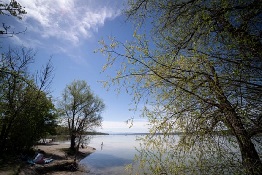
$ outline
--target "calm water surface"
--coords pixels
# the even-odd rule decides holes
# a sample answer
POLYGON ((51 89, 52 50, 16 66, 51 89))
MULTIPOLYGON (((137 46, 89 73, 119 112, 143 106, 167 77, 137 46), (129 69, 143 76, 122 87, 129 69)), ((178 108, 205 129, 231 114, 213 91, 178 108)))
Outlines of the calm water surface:
MULTIPOLYGON (((143 136, 139 135, 101 135, 99 136, 93 136, 88 145, 95 148, 96 150, 95 152, 88 156, 79 163, 87 167, 91 172, 87 174, 96 175, 125 175, 130 174, 126 170, 126 165, 131 164, 135 167, 137 166, 137 163, 133 161, 135 154, 137 154, 135 147, 139 148, 140 141, 136 139, 143 136), (103 141, 103 145, 101 145, 102 143, 103 141)), ((231 143, 226 144, 229 151, 232 151, 238 155, 239 150, 233 147, 232 148, 231 143)), ((175 136, 177 141, 179 138, 179 136, 175 136)), ((227 143, 226 140, 223 142, 227 143)))
POLYGON ((88 145, 92 147, 96 148, 96 151, 81 161, 80 163, 86 166, 90 170, 89 174, 98 175, 112 175, 119 174, 123 175, 128 174, 125 170, 125 166, 129 164, 135 164, 133 161, 134 156, 137 152, 134 147, 139 147, 139 141, 136 141, 137 135, 102 135, 100 136, 94 136, 88 145), (102 144, 103 141, 103 146, 102 144))

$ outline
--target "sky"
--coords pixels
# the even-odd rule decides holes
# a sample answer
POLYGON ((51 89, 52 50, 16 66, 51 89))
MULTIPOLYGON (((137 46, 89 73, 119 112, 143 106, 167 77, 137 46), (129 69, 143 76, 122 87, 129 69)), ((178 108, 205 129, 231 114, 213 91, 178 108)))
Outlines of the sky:
MULTIPOLYGON (((104 101, 106 108, 102 115, 103 119, 102 128, 98 128, 96 131, 112 133, 124 132, 128 133, 141 132, 148 132, 146 119, 139 117, 140 111, 132 111, 132 96, 128 95, 124 90, 119 93, 115 92, 115 86, 108 89, 103 87, 102 81, 108 80, 108 76, 112 76, 117 71, 118 65, 102 74, 102 68, 106 61, 106 57, 99 53, 93 52, 101 47, 98 42, 102 39, 106 39, 110 36, 114 36, 121 41, 132 40, 134 28, 130 21, 128 22, 122 12, 126 5, 124 0, 17 0, 24 7, 27 14, 22 16, 22 20, 8 16, 0 15, 1 22, 10 25, 10 30, 15 32, 26 31, 19 34, 8 37, 0 38, 0 44, 4 46, 0 49, 5 49, 8 47, 25 47, 34 49, 36 51, 35 62, 31 67, 31 71, 35 72, 47 63, 50 58, 54 68, 54 77, 50 89, 55 104, 59 99, 64 89, 69 84, 74 80, 85 80, 88 84, 93 92, 97 95, 104 101), (134 117, 133 125, 132 127, 124 121, 134 117)), ((2 0, 3 4, 9 0, 2 0)))

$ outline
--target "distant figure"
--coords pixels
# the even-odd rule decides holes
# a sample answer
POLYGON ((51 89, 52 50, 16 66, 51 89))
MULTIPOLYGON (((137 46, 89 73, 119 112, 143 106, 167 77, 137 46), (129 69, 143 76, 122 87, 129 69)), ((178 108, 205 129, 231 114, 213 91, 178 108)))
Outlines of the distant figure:
POLYGON ((103 141, 101 144, 101 151, 103 148, 103 141))
POLYGON ((84 149, 85 148, 83 144, 81 144, 81 148, 84 149))

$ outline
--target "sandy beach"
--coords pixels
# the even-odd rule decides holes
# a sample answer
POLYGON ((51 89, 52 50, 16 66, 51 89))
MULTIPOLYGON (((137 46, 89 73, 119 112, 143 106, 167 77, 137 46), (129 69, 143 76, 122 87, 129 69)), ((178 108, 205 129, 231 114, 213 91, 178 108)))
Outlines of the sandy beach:
MULTIPOLYGON (((39 145, 35 146, 35 149, 39 149, 44 151, 48 154, 51 154, 63 157, 66 156, 65 152, 62 150, 70 147, 70 145, 69 144, 57 142, 51 142, 53 143, 48 143, 43 145, 39 145)), ((87 146, 83 149, 80 148, 79 151, 83 154, 89 154, 95 151, 92 147, 87 146)))
MULTIPOLYGON (((35 150, 39 149, 45 152, 45 157, 54 159, 53 161, 47 164, 41 165, 37 164, 33 165, 26 165, 20 170, 19 175, 29 175, 38 174, 59 175, 69 175, 73 174, 80 175, 87 174, 88 170, 84 167, 80 165, 78 166, 78 170, 76 171, 64 170, 65 168, 63 167, 68 166, 68 167, 73 166, 74 162, 75 156, 69 156, 65 153, 65 149, 69 148, 70 144, 56 142, 52 142, 43 145, 39 145, 35 146, 35 150)), ((95 151, 92 147, 86 146, 84 149, 80 148, 79 151, 76 156, 76 161, 77 163, 84 158, 95 151)))

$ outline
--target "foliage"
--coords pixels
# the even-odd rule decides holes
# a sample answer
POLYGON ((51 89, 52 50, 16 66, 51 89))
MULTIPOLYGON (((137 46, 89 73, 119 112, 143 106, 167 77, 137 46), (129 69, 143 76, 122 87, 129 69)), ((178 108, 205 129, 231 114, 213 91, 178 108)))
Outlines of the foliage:
POLYGON ((114 77, 105 83, 125 85, 128 92, 134 95, 134 101, 137 105, 142 100, 146 103, 142 116, 149 118, 151 134, 164 133, 161 137, 148 136, 144 138, 141 153, 138 157, 141 163, 141 167, 154 174, 164 173, 169 174, 217 174, 216 170, 220 168, 222 174, 232 173, 241 174, 262 174, 262 165, 258 153, 261 142, 255 142, 256 135, 262 132, 261 117, 262 95, 261 91, 262 85, 261 39, 262 3, 257 0, 248 1, 206 0, 181 0, 176 1, 138 0, 129 2, 131 7, 126 11, 129 20, 136 20, 137 28, 134 34, 134 40, 123 43, 111 37, 111 44, 101 40, 102 47, 99 51, 107 55, 108 60, 104 70, 116 64, 121 67, 114 77), (181 130, 184 134, 178 139, 174 139, 170 134, 181 130), (171 150, 183 161, 179 161, 167 155, 171 150), (227 131, 223 135, 223 130, 228 130, 232 134, 232 138, 227 136, 227 131), (143 163, 149 161, 149 166, 143 163), (211 163, 210 158, 215 158, 211 163), (217 130, 221 134, 217 136, 217 130))
MULTIPOLYGON (((22 5, 15 0, 10 0, 10 2, 8 3, 4 3, 0 2, 0 15, 12 16, 18 18, 20 20, 22 19, 22 15, 26 14, 27 13, 22 6, 22 5)), ((4 23, 2 23, 2 29, 0 29, 0 35, 9 36, 9 37, 15 35, 13 34, 18 34, 23 32, 11 32, 10 33, 10 28, 12 28, 4 23)), ((22 31, 24 32, 26 31, 22 31)))
POLYGON ((86 131, 92 131, 96 127, 101 126, 102 119, 101 114, 105 106, 101 99, 93 94, 90 88, 85 81, 74 81, 69 85, 65 89, 59 104, 59 109, 61 113, 61 117, 65 120, 68 125, 69 134, 70 134, 71 141, 70 150, 78 150, 80 144, 86 131))
POLYGON ((10 0, 10 2, 8 3, 2 4, 4 3, 0 3, 0 15, 5 15, 17 17, 18 19, 22 19, 22 15, 26 14, 26 12, 23 7, 22 7, 20 3, 19 3, 15 0, 10 0))
POLYGON ((69 133, 68 128, 69 127, 58 125, 57 125, 55 129, 56 130, 56 134, 59 135, 67 135, 69 133))
POLYGON ((0 83, 0 146, 0 154, 7 153, 14 153, 21 150, 28 149, 40 139, 48 133, 53 132, 56 117, 55 110, 50 98, 47 97, 47 94, 43 91, 49 83, 50 74, 52 73, 52 68, 49 62, 39 78, 39 83, 37 87, 36 83, 31 77, 28 71, 28 67, 34 60, 34 52, 30 49, 22 48, 21 51, 13 49, 9 49, 9 52, 3 53, 0 62, 0 70, 1 74, 0 83))
POLYGON ((33 90, 31 88, 23 90, 24 99, 22 99, 22 103, 25 103, 25 105, 22 112, 21 110, 19 116, 17 116, 16 121, 13 125, 13 129, 10 135, 10 141, 12 145, 8 148, 13 147, 17 149, 22 149, 22 150, 31 148, 36 142, 42 138, 46 138, 47 134, 51 134, 56 133, 54 129, 56 125, 56 116, 54 106, 51 100, 47 98, 45 92, 40 92, 36 89, 33 90), (23 133, 23 135, 20 134, 23 133))

